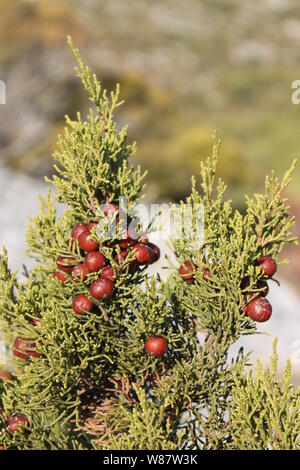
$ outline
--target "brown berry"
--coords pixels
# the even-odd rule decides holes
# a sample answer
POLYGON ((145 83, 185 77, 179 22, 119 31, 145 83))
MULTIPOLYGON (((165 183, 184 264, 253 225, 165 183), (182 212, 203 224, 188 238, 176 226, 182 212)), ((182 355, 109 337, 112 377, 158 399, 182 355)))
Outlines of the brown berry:
POLYGON ((90 238, 90 230, 83 232, 79 237, 78 241, 80 248, 87 252, 89 252, 97 250, 99 248, 99 244, 90 238))
POLYGON ((244 313, 248 316, 253 320, 259 322, 263 322, 268 321, 272 314, 272 307, 270 303, 266 298, 262 297, 258 297, 254 299, 244 308, 244 313))
POLYGON ((128 229, 122 234, 121 239, 119 242, 120 247, 125 250, 126 249, 133 246, 137 243, 138 236, 135 230, 133 229, 128 229))
POLYGON ((99 300, 102 300, 110 298, 113 295, 114 289, 113 283, 108 279, 106 278, 99 278, 93 282, 90 287, 90 292, 92 297, 99 300))
POLYGON ((264 275, 268 277, 272 277, 275 273, 277 270, 277 264, 274 259, 269 256, 261 256, 257 261, 257 263, 264 275))
MULTIPOLYGON (((125 250, 120 252, 120 255, 116 255, 115 260, 117 264, 122 265, 126 262, 127 256, 129 255, 129 251, 127 250, 125 250)), ((137 264, 136 260, 132 260, 129 264, 129 269, 131 273, 135 271, 137 268, 137 264)))
POLYGON ((208 279, 212 279, 212 275, 209 269, 207 268, 203 268, 202 270, 204 278, 208 279))
POLYGON ((59 281, 61 282, 65 282, 67 280, 67 276, 61 272, 59 271, 54 270, 53 273, 53 277, 59 281))
POLYGON ((101 272, 101 278, 110 280, 111 282, 115 282, 115 276, 113 268, 111 266, 107 266, 103 268, 101 272))
POLYGON ((137 243, 134 248, 137 262, 140 265, 146 265, 151 263, 153 258, 153 256, 151 248, 147 245, 145 245, 141 243, 137 243))
POLYGON ((42 354, 36 351, 36 345, 30 341, 30 339, 22 337, 17 337, 15 340, 14 344, 13 353, 15 357, 18 357, 22 359, 27 360, 31 357, 35 357, 39 358, 42 354))
POLYGON ((87 295, 83 294, 79 294, 73 298, 72 305, 73 309, 76 314, 81 315, 92 310, 93 306, 93 304, 90 300, 87 295))
POLYGON ((185 282, 186 281, 190 281, 194 280, 194 268, 192 264, 189 260, 184 261, 184 265, 180 266, 179 271, 178 269, 179 274, 185 282))
POLYGON ((13 433, 18 432, 22 432, 27 428, 29 428, 29 422, 27 418, 24 414, 20 413, 16 413, 7 419, 7 428, 13 433))
POLYGON ((120 264, 124 264, 126 261, 127 255, 128 257, 129 251, 127 250, 123 250, 125 251, 121 251, 119 255, 117 254, 115 257, 115 259, 116 263, 120 265, 120 264))
POLYGON ((74 227, 72 231, 72 236, 73 240, 78 240, 81 234, 88 230, 88 225, 83 223, 77 223, 74 227))
POLYGON ((71 273, 73 268, 76 261, 74 258, 70 258, 59 256, 57 259, 56 263, 58 268, 62 271, 66 273, 71 273))
POLYGON ((90 272, 97 272, 105 265, 106 259, 104 255, 98 251, 92 251, 88 253, 87 254, 85 258, 85 264, 87 268, 90 272))
POLYGON ((72 277, 75 281, 80 279, 80 280, 84 281, 89 273, 89 270, 85 263, 81 263, 83 264, 76 265, 73 269, 72 272, 72 277))

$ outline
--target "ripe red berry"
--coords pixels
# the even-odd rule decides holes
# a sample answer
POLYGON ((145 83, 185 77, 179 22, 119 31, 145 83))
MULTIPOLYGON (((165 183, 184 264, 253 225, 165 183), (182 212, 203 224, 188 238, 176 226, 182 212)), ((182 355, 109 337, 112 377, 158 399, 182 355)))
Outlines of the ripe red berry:
POLYGON ((58 268, 64 272, 67 273, 71 273, 74 266, 74 263, 77 261, 73 258, 70 258, 59 256, 57 259, 56 263, 58 268))
POLYGON ((184 265, 180 266, 179 270, 178 271, 180 275, 184 281, 190 281, 194 280, 194 268, 191 262, 187 260, 187 261, 184 262, 184 265))
POLYGON ((158 246, 152 243, 148 242, 147 246, 152 250, 152 259, 150 264, 152 264, 159 260, 160 258, 160 250, 158 246))
POLYGON ((24 343, 24 341, 28 341, 28 338, 22 338, 18 337, 15 339, 13 353, 15 357, 18 357, 25 360, 28 360, 30 356, 29 355, 26 349, 27 343, 24 343))
POLYGON ((73 228, 72 232, 72 236, 73 240, 78 240, 81 234, 88 230, 88 225, 83 223, 77 223, 73 228))
POLYGON ((153 258, 153 256, 151 248, 147 245, 145 245, 141 243, 137 243, 134 248, 135 250, 135 254, 137 262, 140 265, 146 265, 151 263, 153 258))
POLYGON ((272 314, 272 307, 269 301, 263 297, 258 297, 254 299, 244 308, 244 312, 253 320, 259 322, 263 322, 268 321, 272 314))
POLYGON ((76 265, 73 269, 72 273, 72 277, 75 281, 81 279, 81 280, 85 280, 87 275, 89 274, 89 270, 85 263, 81 263, 83 264, 76 265))
POLYGON ((37 352, 35 343, 29 342, 31 341, 27 338, 21 337, 17 337, 15 340, 14 344, 13 353, 15 357, 18 357, 22 359, 27 360, 31 357, 41 357, 41 353, 37 352))
POLYGON ((0 370, 0 380, 4 381, 2 382, 8 382, 6 381, 12 380, 12 375, 6 370, 0 370))
POLYGON ((277 269, 277 264, 274 259, 269 256, 261 256, 257 261, 257 263, 260 267, 262 272, 268 277, 272 277, 275 273, 277 269))
POLYGON ((127 248, 132 247, 136 244, 136 241, 129 238, 119 241, 119 245, 122 250, 126 250, 127 248))
POLYGON ((204 278, 208 279, 212 279, 212 276, 210 270, 207 268, 203 268, 203 270, 202 270, 204 278))
POLYGON ((53 273, 53 277, 59 281, 61 282, 65 282, 67 280, 67 276, 61 272, 59 271, 54 270, 53 273))
POLYGON ((25 431, 25 429, 29 427, 29 422, 27 418, 24 414, 20 413, 16 413, 7 419, 7 427, 12 433, 25 431))
POLYGON ((72 305, 73 309, 76 314, 81 315, 85 313, 85 311, 91 311, 93 307, 93 303, 89 300, 88 296, 84 294, 79 294, 73 298, 72 305))
POLYGON ((88 253, 87 254, 85 258, 85 264, 87 268, 90 272, 98 272, 105 264, 106 259, 104 255, 98 251, 92 251, 88 253))
POLYGON ((115 282, 115 276, 113 268, 111 266, 107 266, 103 268, 101 272, 101 278, 110 280, 111 282, 115 282))
POLYGON ((160 336, 152 336, 147 340, 145 344, 145 348, 147 353, 156 357, 162 356, 166 353, 168 346, 166 339, 160 336))
POLYGON ((99 244, 91 239, 90 236, 90 232, 91 231, 87 230, 80 235, 78 241, 80 248, 87 252, 89 252, 97 250, 99 248, 99 244))
POLYGON ((100 300, 109 298, 112 296, 114 289, 113 283, 108 279, 106 278, 99 278, 93 282, 90 287, 90 292, 93 298, 100 300))

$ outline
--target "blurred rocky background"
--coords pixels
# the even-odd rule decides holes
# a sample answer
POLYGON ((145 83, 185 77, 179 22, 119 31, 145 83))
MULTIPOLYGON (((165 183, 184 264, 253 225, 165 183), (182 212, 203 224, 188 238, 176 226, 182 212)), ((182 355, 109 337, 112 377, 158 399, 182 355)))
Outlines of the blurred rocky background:
MULTIPOLYGON (((0 80, 5 81, 7 88, 6 105, 0 105, 0 243, 7 246, 12 267, 19 269, 24 261, 24 234, 27 213, 33 215, 38 209, 37 192, 44 192, 43 175, 52 173, 52 156, 58 133, 63 130, 65 113, 73 117, 79 108, 85 114, 88 103, 74 72, 74 59, 66 43, 66 35, 70 34, 87 62, 110 90, 118 80, 126 104, 118 114, 119 124, 129 123, 130 137, 138 141, 139 149, 135 160, 149 170, 147 195, 148 201, 176 201, 185 196, 189 189, 191 175, 199 173, 199 161, 211 153, 211 135, 216 128, 223 142, 219 173, 229 186, 228 196, 233 198, 235 206, 242 210, 245 192, 261 191, 265 173, 273 169, 281 174, 300 153, 300 107, 291 103, 292 82, 300 77, 300 13, 298 0, 262 0, 258 2, 233 0, 85 0, 0 0, 0 80)), ((294 247, 285 253, 293 261, 279 270, 283 287, 270 289, 275 315, 263 330, 270 332, 270 338, 259 336, 248 341, 248 346, 265 358, 271 351, 271 340, 276 334, 280 337, 279 350, 283 359, 292 355, 295 341, 300 340, 300 300, 299 296, 300 250, 294 247)), ((298 233, 300 225, 300 164, 298 164, 289 193, 293 212, 298 215, 298 233)), ((295 364, 295 370, 300 374, 300 365, 295 364)))

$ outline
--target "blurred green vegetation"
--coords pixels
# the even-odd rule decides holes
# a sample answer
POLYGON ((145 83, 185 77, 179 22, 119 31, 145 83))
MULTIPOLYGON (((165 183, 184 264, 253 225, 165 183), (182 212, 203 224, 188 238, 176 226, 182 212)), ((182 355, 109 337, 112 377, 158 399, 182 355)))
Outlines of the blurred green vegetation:
MULTIPOLYGON (((170 198, 177 200, 181 198, 183 194, 188 194, 190 189, 190 176, 199 174, 201 160, 211 155, 212 145, 213 129, 204 125, 198 125, 191 128, 184 129, 175 135, 170 140, 163 143, 158 140, 153 142, 151 146, 145 146, 142 153, 146 168, 151 166, 152 174, 152 192, 158 197, 162 197, 166 200, 170 198)), ((254 169, 245 158, 242 148, 235 140, 227 138, 222 145, 222 158, 218 170, 218 176, 222 176, 228 185, 228 195, 235 200, 236 206, 241 206, 244 202, 241 188, 250 190, 257 181, 254 169), (241 172, 241 167, 245 170, 241 172)))
MULTIPOLYGON (((211 135, 216 128, 223 142, 220 172, 229 187, 229 195, 234 198, 237 206, 242 204, 244 191, 259 189, 265 169, 273 168, 281 173, 300 152, 300 108, 291 103, 291 83, 300 77, 300 52, 299 48, 300 14, 296 0, 262 0, 258 8, 253 2, 233 0, 155 0, 140 0, 129 2, 118 0, 36 1, 0 0, 0 68, 8 78, 22 60, 29 61, 57 57, 58 78, 46 71, 32 78, 43 80, 47 84, 45 93, 57 111, 50 114, 33 102, 32 106, 47 130, 37 135, 23 151, 5 145, 15 136, 0 134, 0 152, 10 166, 39 175, 52 170, 49 156, 55 146, 56 133, 62 129, 64 113, 74 116, 77 109, 86 110, 85 96, 72 75, 72 57, 65 44, 66 34, 71 34, 86 60, 95 70, 109 89, 119 80, 126 104, 119 112, 120 125, 129 122, 130 137, 138 141, 139 150, 135 159, 149 169, 148 194, 151 199, 180 199, 188 192, 191 174, 198 173, 200 160, 209 155, 212 144, 211 135)), ((292 191, 300 198, 300 165, 298 165, 292 191)), ((24 84, 24 98, 27 92, 32 83, 24 84)), ((17 102, 18 112, 22 112, 22 102, 17 102)), ((39 96, 34 96, 32 101, 39 100, 39 96)))

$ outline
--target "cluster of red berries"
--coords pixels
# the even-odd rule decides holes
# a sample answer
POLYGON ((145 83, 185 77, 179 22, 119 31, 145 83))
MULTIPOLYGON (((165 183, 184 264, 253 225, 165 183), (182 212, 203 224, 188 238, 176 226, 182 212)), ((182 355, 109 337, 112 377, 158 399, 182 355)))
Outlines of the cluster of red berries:
MULTIPOLYGON (((251 292, 246 292, 244 295, 246 300, 255 295, 255 291, 259 291, 256 297, 249 302, 243 309, 244 313, 252 319, 258 322, 262 322, 266 321, 271 317, 272 311, 272 307, 269 301, 265 298, 269 292, 269 288, 266 280, 258 280, 251 292)), ((260 256, 257 263, 261 270, 263 275, 267 278, 271 278, 275 273, 277 269, 277 265, 274 259, 269 256, 260 256)), ((181 265, 178 271, 182 279, 186 282, 190 283, 194 282, 197 267, 192 264, 190 260, 186 260, 183 265, 181 265)), ((211 271, 207 268, 203 268, 202 272, 204 277, 207 279, 212 279, 211 271)), ((249 278, 243 278, 241 285, 242 290, 246 289, 249 282, 249 278)))
MULTIPOLYGON (((74 266, 74 258, 70 258, 58 257, 57 264, 59 271, 54 270, 53 277, 64 283, 67 279, 67 275, 71 275, 75 283, 79 279, 85 280, 88 274, 99 272, 99 277, 89 285, 90 296, 83 294, 79 294, 74 297, 72 304, 74 312, 79 315, 92 310, 94 306, 92 299, 100 301, 111 298, 114 292, 115 272, 113 268, 103 254, 99 251, 100 245, 90 237, 93 227, 97 226, 97 222, 90 222, 89 224, 79 223, 75 225, 72 231, 72 237, 73 241, 77 240, 80 248, 85 257, 84 262, 74 266)), ((157 246, 149 242, 147 236, 139 237, 135 230, 130 229, 125 231, 121 238, 117 243, 121 249, 120 253, 115 256, 116 263, 120 266, 124 263, 131 250, 134 250, 135 258, 129 265, 129 269, 132 274, 140 266, 149 265, 157 261, 160 256, 160 251, 157 246)), ((119 221, 119 206, 112 204, 107 204, 104 208, 103 212, 107 217, 111 213, 117 214, 116 220, 119 221)))
MULTIPOLYGON (((56 261, 57 267, 53 272, 53 277, 61 282, 65 282, 70 274, 72 280, 76 282, 80 279, 84 281, 89 273, 99 273, 99 277, 89 285, 90 296, 83 294, 79 294, 74 297, 72 301, 72 306, 75 313, 80 315, 93 309, 94 304, 91 298, 99 301, 108 299, 113 295, 115 279, 115 271, 103 254, 99 251, 100 245, 91 238, 91 230, 98 225, 93 221, 88 224, 78 223, 73 227, 72 234, 73 241, 77 240, 78 244, 84 255, 84 262, 79 264, 75 264, 76 260, 71 257, 65 257, 59 256, 56 261)), ((132 274, 140 266, 149 265, 159 260, 160 256, 160 251, 159 247, 149 241, 146 235, 139 237, 135 230, 129 229, 124 234, 118 242, 121 251, 115 256, 115 260, 119 267, 125 262, 130 250, 134 250, 135 258, 129 265, 129 270, 132 274)), ((41 357, 42 354, 36 350, 36 344, 32 342, 29 338, 21 337, 17 337, 14 342, 13 353, 16 357, 27 360, 33 357, 41 357)), ((164 355, 167 350, 167 341, 162 336, 152 336, 146 341, 145 348, 147 353, 156 357, 164 355)), ((110 212, 119 213, 119 207, 109 203, 104 210, 106 217, 110 212)), ((31 323, 35 326, 40 325, 40 319, 31 318, 31 323)))
MULTIPOLYGON (((250 297, 252 297, 256 294, 256 297, 253 299, 244 307, 243 312, 249 317, 253 320, 259 322, 264 322, 270 319, 272 312, 272 306, 266 298, 269 292, 269 288, 266 280, 258 280, 255 285, 252 292, 247 292, 244 294, 246 302, 250 297), (257 290, 260 290, 256 293, 257 290)), ((277 269, 277 264, 274 259, 269 256, 262 256, 257 260, 257 264, 266 278, 271 278, 275 273, 277 269)), ((242 282, 241 288, 244 290, 247 286, 249 281, 246 277, 242 282)))

